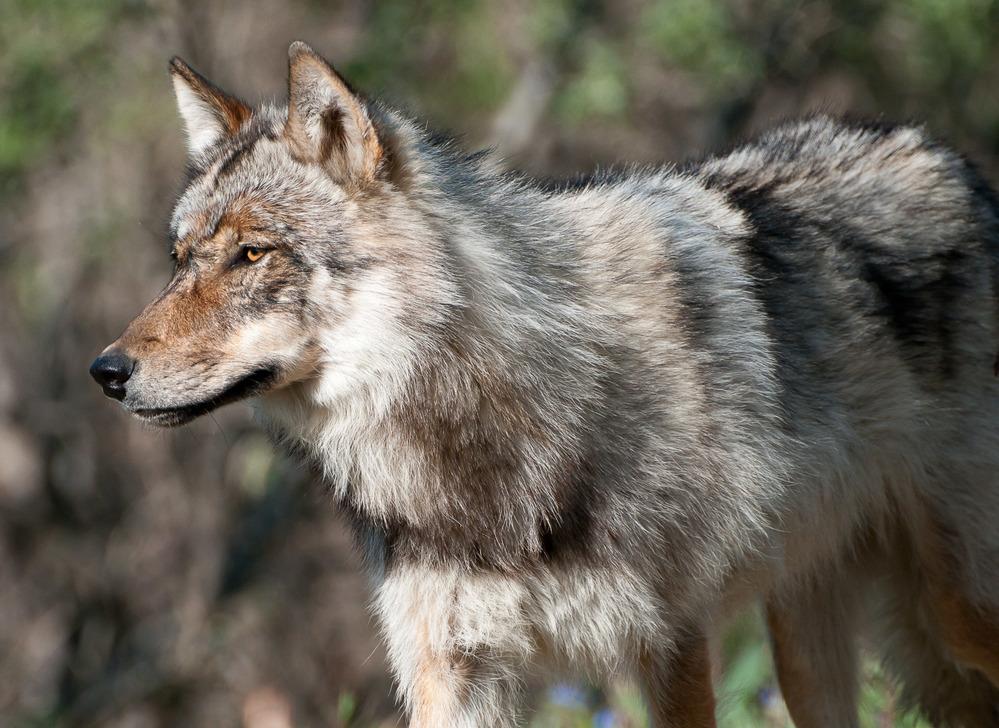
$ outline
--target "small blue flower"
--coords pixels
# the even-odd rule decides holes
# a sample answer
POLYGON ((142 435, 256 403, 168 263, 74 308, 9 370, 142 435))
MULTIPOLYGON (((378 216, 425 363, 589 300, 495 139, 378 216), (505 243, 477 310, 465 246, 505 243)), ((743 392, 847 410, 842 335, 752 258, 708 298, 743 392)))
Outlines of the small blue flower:
POLYGON ((594 715, 593 722, 593 728, 613 728, 618 724, 616 712, 609 708, 603 708, 594 715))
POLYGON ((774 687, 764 687, 759 690, 757 696, 758 703, 765 711, 773 709, 780 703, 780 694, 774 687))
POLYGON ((549 692, 549 699, 555 704, 561 707, 576 709, 584 709, 588 707, 588 693, 579 686, 565 683, 560 683, 551 688, 549 692))

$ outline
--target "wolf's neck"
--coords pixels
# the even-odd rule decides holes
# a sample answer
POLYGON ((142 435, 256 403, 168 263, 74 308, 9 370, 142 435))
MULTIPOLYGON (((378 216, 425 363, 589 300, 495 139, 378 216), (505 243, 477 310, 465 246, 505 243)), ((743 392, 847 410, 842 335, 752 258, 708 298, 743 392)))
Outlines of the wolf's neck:
MULTIPOLYGON (((519 552, 539 550, 544 525, 553 521, 585 461, 592 413, 601 410, 598 379, 608 371, 597 332, 602 329, 587 306, 569 254, 554 248, 568 244, 555 225, 513 208, 538 203, 497 186, 488 199, 459 199, 438 227, 440 268, 433 279, 421 281, 424 291, 413 288, 414 307, 436 322, 431 327, 402 313, 386 324, 392 330, 384 342, 388 354, 330 397, 321 377, 267 398, 266 413, 283 435, 308 451, 320 465, 342 503, 363 518, 431 544, 426 554, 458 549, 463 560, 488 553, 493 561, 514 559, 519 552)), ((331 370, 323 375, 342 382, 344 373, 331 370)))

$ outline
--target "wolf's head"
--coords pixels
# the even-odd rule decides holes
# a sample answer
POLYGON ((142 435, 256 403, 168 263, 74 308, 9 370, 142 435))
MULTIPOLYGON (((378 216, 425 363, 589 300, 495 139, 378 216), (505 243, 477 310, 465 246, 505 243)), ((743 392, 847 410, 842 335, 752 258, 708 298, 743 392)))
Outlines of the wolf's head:
POLYGON ((266 106, 254 109, 217 88, 177 58, 171 62, 172 77, 189 144, 191 176, 172 214, 170 233, 175 270, 168 285, 94 362, 90 371, 106 393, 142 419, 164 426, 182 424, 227 402, 313 380, 327 397, 376 377, 392 376, 406 356, 406 340, 399 329, 434 323, 428 297, 448 297, 435 280, 431 214, 406 191, 420 167, 412 158, 423 143, 415 125, 363 99, 320 57, 301 42, 290 47, 288 108, 266 106))

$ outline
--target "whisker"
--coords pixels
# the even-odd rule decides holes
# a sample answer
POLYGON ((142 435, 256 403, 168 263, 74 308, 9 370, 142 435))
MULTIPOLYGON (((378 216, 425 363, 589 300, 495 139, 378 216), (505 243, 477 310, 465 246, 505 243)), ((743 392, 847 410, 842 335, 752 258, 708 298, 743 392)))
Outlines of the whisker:
POLYGON ((222 436, 225 442, 227 447, 231 447, 232 444, 223 428, 216 418, 213 412, 208 412, 210 417, 215 424, 222 436))

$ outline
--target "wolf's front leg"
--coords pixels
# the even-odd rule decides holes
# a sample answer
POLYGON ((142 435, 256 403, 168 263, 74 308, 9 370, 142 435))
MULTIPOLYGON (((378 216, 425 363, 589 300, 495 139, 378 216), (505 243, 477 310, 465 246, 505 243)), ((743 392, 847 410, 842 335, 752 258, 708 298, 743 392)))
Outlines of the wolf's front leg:
POLYGON ((413 728, 513 728, 520 725, 524 689, 522 675, 533 651, 531 632, 523 615, 524 586, 518 581, 500 576, 415 568, 389 575, 379 589, 377 607, 390 658, 413 728))
POLYGON ((639 671, 649 709, 650 725, 654 728, 715 728, 715 703, 707 635, 695 630, 679 639, 674 649, 668 651, 649 646, 640 658, 639 671))
POLYGON ((522 699, 520 682, 506 666, 490 664, 491 660, 486 660, 466 655, 428 655, 415 669, 411 684, 401 684, 410 717, 410 728, 510 728, 519 725, 520 707, 522 699))
POLYGON ((792 592, 771 595, 766 604, 767 623, 779 686, 796 728, 857 728, 859 720, 857 706, 858 694, 857 661, 854 639, 854 624, 857 606, 851 598, 848 590, 833 582, 796 585, 792 592))

